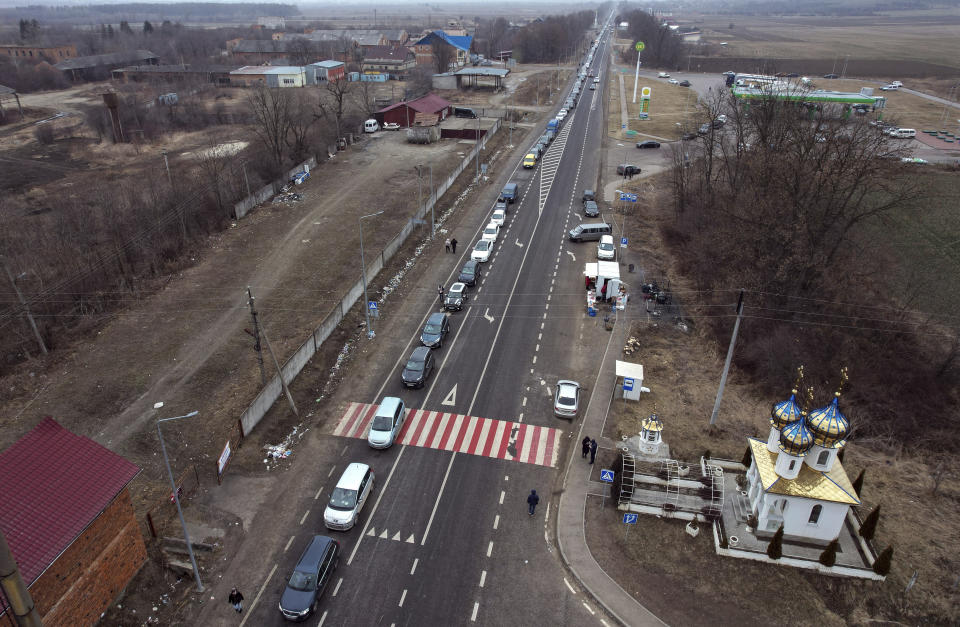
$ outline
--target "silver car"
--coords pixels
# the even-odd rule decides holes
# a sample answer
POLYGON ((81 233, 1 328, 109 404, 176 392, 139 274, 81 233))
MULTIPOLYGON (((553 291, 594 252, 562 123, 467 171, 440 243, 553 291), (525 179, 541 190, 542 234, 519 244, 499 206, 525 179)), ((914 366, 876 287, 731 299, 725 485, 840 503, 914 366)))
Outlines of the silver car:
POLYGON ((554 412, 557 417, 574 418, 578 413, 581 388, 580 384, 574 381, 568 380, 559 380, 556 385, 554 403, 554 412))

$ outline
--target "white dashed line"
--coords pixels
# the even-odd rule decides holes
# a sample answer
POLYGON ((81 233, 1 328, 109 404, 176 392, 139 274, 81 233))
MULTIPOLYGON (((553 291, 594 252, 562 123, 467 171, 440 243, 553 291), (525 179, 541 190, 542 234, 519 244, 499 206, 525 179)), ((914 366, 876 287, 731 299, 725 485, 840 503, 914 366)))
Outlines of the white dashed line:
POLYGON ((475 601, 471 617, 471 622, 476 622, 476 619, 479 607, 479 603, 475 601))
POLYGON ((411 576, 415 573, 418 563, 418 558, 415 558, 412 565, 410 573, 411 576))
POLYGON ((337 594, 340 588, 344 578, 340 577, 332 593, 333 598, 334 597, 338 595, 337 594))
POLYGON ((300 521, 300 525, 304 525, 303 524, 305 521, 310 512, 310 510, 307 510, 304 514, 300 521))
POLYGON ((505 497, 505 491, 501 491, 500 497, 499 500, 499 504, 503 505, 505 497))
POLYGON ((500 517, 498 513, 495 517, 494 523, 493 525, 493 529, 496 530, 498 529, 500 517))
POLYGON ((563 578, 564 582, 572 594, 576 595, 576 591, 565 577, 563 578))
POLYGON ((291 536, 287 543, 286 544, 283 550, 284 553, 288 550, 296 536, 291 536))
POLYGON ((403 607, 403 606, 407 592, 407 591, 408 590, 404 589, 398 604, 399 607, 403 607))
POLYGON ((486 553, 487 557, 491 557, 494 544, 493 541, 489 541, 488 548, 486 553))
POLYGON ((485 583, 486 574, 486 570, 482 571, 480 580, 479 587, 483 588, 485 583))
POLYGON ((595 615, 595 613, 593 609, 585 601, 581 604, 590 612, 591 615, 595 615))

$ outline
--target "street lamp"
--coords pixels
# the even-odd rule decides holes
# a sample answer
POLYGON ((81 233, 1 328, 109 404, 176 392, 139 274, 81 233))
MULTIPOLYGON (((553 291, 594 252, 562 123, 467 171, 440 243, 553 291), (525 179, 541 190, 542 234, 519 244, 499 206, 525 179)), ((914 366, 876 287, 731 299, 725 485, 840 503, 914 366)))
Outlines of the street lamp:
POLYGON ((157 422, 157 428, 163 456, 170 480, 174 499, 183 531, 186 545, 194 573, 198 591, 203 593, 204 587, 200 579, 198 566, 196 562, 188 532, 183 515, 178 492, 165 447, 160 423, 194 416, 198 414, 198 410, 185 415, 170 418, 160 419, 157 422))
POLYGON ((361 270, 362 280, 364 292, 364 304, 363 304, 367 329, 367 335, 369 339, 373 339, 375 335, 370 324, 369 311, 369 302, 367 292, 367 287, 363 246, 363 241, 362 220, 366 218, 370 218, 384 213, 384 211, 380 211, 375 213, 362 216, 358 219, 360 231, 361 270))

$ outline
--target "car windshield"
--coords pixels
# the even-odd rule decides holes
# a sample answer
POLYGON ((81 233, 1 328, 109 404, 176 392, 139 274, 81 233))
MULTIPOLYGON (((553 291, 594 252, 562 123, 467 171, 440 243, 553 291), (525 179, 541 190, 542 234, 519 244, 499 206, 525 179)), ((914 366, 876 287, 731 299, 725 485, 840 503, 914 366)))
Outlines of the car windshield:
POLYGON ((351 510, 356 506, 357 500, 357 491, 336 487, 330 495, 329 505, 332 509, 341 510, 351 510))
POLYGON ((486 240, 482 240, 477 243, 477 244, 475 248, 476 250, 481 251, 486 251, 489 247, 490 243, 486 240))
POLYGON ((393 427, 392 417, 386 416, 375 416, 372 424, 371 429, 375 431, 391 431, 393 427))
POLYGON ((462 294, 462 290, 452 290, 448 293, 448 297, 454 299, 461 298, 462 294))
POLYGON ((601 243, 600 245, 599 243, 599 248, 606 251, 609 250, 613 250, 614 246, 610 243, 601 243))
POLYGON ((466 267, 461 271, 461 275, 467 277, 472 277, 474 274, 474 269, 471 267, 466 267))
POLYGON ((437 334, 441 332, 442 327, 441 323, 437 322, 428 322, 424 328, 424 333, 431 334, 437 334))
POLYGON ((486 226, 484 233, 487 234, 494 234, 497 232, 497 228, 492 226, 488 226, 487 228, 486 226))
POLYGON ((406 364, 405 369, 412 371, 421 371, 423 368, 423 362, 411 357, 406 364))
POLYGON ((317 583, 317 577, 316 573, 298 571, 294 571, 289 580, 288 586, 294 590, 303 591, 312 591, 316 589, 317 583))

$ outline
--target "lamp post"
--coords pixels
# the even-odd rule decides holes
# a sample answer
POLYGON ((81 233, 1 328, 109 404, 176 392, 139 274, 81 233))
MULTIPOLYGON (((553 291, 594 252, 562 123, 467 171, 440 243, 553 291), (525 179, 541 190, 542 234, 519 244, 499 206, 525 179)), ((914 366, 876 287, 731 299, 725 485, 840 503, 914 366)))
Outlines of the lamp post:
POLYGON ((163 422, 192 417, 198 414, 197 410, 185 415, 170 418, 160 419, 157 422, 157 429, 165 464, 170 480, 174 499, 183 531, 186 545, 193 569, 198 591, 203 593, 204 587, 200 579, 198 566, 196 562, 188 532, 183 515, 178 492, 165 447, 161 429, 161 423, 163 422))
POLYGON ((358 219, 360 231, 361 270, 362 281, 364 292, 364 308, 367 331, 367 335, 369 339, 373 339, 375 335, 370 324, 369 311, 369 302, 367 292, 367 285, 365 273, 365 266, 363 246, 363 241, 362 220, 366 218, 370 218, 384 213, 384 211, 380 211, 375 213, 362 216, 358 219))

